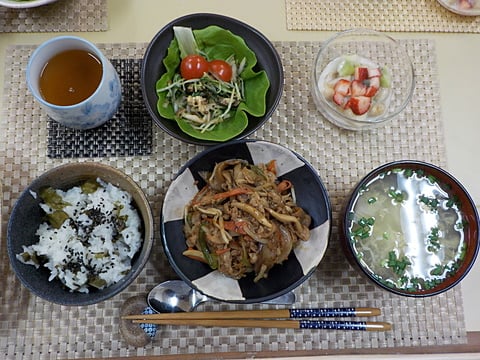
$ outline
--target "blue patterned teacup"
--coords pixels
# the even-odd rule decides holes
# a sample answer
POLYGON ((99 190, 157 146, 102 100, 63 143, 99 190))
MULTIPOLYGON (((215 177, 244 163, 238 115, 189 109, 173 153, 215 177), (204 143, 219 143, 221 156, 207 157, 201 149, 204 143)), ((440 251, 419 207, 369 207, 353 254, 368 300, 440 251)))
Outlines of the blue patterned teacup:
POLYGON ((84 130, 94 128, 100 126, 113 117, 119 107, 121 100, 121 86, 119 76, 111 63, 97 47, 88 41, 79 37, 69 36, 59 36, 51 39, 40 45, 33 53, 28 64, 26 73, 27 83, 30 90, 36 100, 46 112, 49 117, 61 124, 67 127, 84 130), (57 105, 46 100, 42 95, 40 87, 40 77, 47 63, 56 55, 69 50, 85 50, 92 54, 100 61, 102 69, 102 76, 98 86, 89 97, 77 103, 70 105, 57 105))

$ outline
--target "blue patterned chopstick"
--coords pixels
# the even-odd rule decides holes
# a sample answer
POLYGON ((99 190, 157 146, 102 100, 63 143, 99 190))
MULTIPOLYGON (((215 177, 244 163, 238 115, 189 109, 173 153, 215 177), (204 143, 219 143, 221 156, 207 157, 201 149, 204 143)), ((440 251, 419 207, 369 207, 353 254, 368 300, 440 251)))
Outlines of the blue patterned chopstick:
MULTIPOLYGON (((218 311, 208 312, 196 312, 174 313, 160 313, 143 316, 149 319, 237 319, 268 319, 281 318, 298 319, 328 317, 357 317, 376 316, 382 314, 379 308, 355 308, 328 308, 296 309, 273 309, 251 310, 218 311)), ((125 316, 124 319, 138 319, 139 315, 125 316)))
POLYGON ((320 320, 294 320, 286 319, 282 320, 248 319, 168 319, 147 318, 131 320, 135 323, 144 324, 169 325, 197 326, 216 327, 231 327, 254 328, 278 328, 301 329, 318 329, 341 330, 376 331, 386 331, 391 329, 391 324, 384 322, 368 322, 320 320))
POLYGON ((381 311, 377 308, 362 308, 348 307, 346 308, 323 308, 301 309, 289 309, 290 316, 289 317, 293 319, 306 318, 333 317, 352 317, 375 316, 380 315, 381 311))
MULTIPOLYGON (((380 315, 381 311, 377 308, 352 308, 324 308, 302 309, 273 309, 251 310, 210 311, 204 312, 200 311, 180 313, 162 313, 145 316, 145 318, 154 319, 243 319, 289 319, 299 319, 329 317, 356 317, 375 316, 380 315)), ((140 315, 125 316, 125 319, 137 319, 140 315)))
POLYGON ((300 330, 301 329, 317 329, 340 330, 350 330, 373 331, 377 331, 390 330, 391 326, 389 323, 381 322, 350 321, 341 321, 309 320, 298 320, 300 330))
POLYGON ((245 310, 204 312, 176 313, 165 313, 134 315, 128 315, 121 318, 126 319, 130 319, 135 323, 145 324, 168 325, 208 326, 225 327, 250 327, 273 328, 312 329, 347 330, 372 331, 385 331, 391 329, 391 324, 384 322, 358 321, 323 320, 313 320, 305 318, 336 317, 375 316, 380 314, 380 309, 376 308, 316 308, 312 309, 279 309, 245 310))

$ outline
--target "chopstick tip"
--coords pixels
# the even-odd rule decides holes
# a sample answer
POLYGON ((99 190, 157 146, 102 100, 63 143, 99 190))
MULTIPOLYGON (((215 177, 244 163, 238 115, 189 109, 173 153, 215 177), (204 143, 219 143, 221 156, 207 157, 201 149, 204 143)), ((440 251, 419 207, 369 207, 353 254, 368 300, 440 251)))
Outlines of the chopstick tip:
POLYGON ((388 331, 392 330, 392 324, 387 322, 367 322, 367 328, 365 328, 369 331, 388 331))

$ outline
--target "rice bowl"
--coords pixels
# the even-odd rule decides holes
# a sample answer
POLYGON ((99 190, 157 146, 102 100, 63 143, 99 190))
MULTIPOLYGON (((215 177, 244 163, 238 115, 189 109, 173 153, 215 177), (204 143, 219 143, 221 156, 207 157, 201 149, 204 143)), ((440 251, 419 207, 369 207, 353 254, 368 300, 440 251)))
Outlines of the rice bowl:
POLYGON ((94 304, 104 301, 121 292, 137 278, 148 261, 154 241, 153 216, 149 202, 142 190, 132 179, 121 171, 105 164, 94 162, 73 162, 50 169, 34 180, 19 196, 10 214, 7 231, 7 248, 11 267, 21 284, 33 294, 50 302, 62 305, 79 306, 94 304), (39 195, 41 190, 45 188, 59 189, 65 192, 74 187, 88 181, 94 182, 99 178, 130 194, 132 205, 139 214, 141 244, 131 260, 131 266, 121 279, 114 283, 101 289, 92 286, 88 288, 89 292, 70 291, 58 278, 50 281, 51 271, 42 265, 38 269, 17 259, 17 254, 24 252, 24 247, 28 248, 39 241, 37 233, 41 223, 45 222, 45 212, 40 205, 43 201, 39 195))
MULTIPOLYGON (((140 218, 136 210, 131 206, 131 194, 97 178, 96 182, 86 183, 71 188, 66 191, 51 188, 43 189, 39 194, 44 201, 40 205, 49 220, 41 223, 36 233, 39 238, 38 242, 27 247, 23 246, 24 251, 16 256, 18 260, 36 267, 44 266, 50 270, 49 282, 57 277, 69 290, 88 293, 91 286, 102 289, 120 281, 131 268, 131 260, 140 248, 141 244, 140 218), (98 186, 92 193, 85 185, 98 186), (63 206, 58 206, 59 200, 63 206)), ((32 196, 36 197, 37 193, 31 192, 32 196)))

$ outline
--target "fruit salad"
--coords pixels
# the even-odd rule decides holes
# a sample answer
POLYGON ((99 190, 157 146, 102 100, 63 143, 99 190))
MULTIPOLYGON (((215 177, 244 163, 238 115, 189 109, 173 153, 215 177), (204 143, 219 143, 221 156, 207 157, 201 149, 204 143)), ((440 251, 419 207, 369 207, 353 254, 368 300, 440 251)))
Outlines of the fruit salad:
POLYGON ((320 75, 318 85, 328 103, 348 117, 354 119, 360 119, 367 120, 372 119, 381 115, 387 110, 392 92, 390 75, 387 68, 381 67, 370 60, 356 55, 345 55, 332 60, 326 67, 320 75))
POLYGON ((480 8, 480 4, 479 3, 478 5, 476 0, 450 0, 446 1, 447 5, 463 10, 467 10, 476 8, 480 8))
POLYGON ((480 15, 480 0, 438 0, 440 4, 449 10, 455 13, 463 15, 472 15, 470 16, 480 15))

